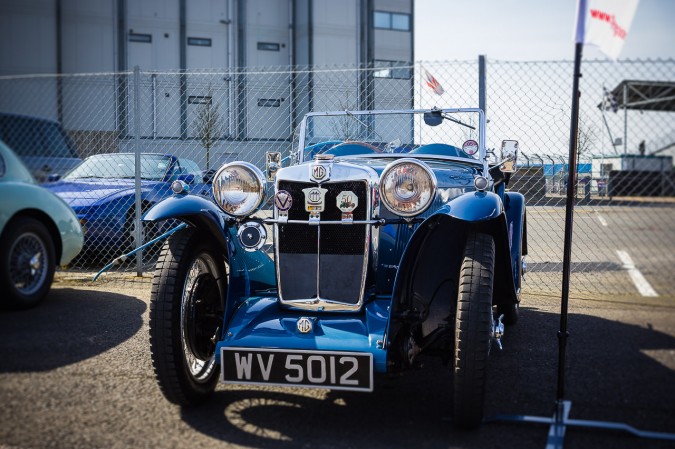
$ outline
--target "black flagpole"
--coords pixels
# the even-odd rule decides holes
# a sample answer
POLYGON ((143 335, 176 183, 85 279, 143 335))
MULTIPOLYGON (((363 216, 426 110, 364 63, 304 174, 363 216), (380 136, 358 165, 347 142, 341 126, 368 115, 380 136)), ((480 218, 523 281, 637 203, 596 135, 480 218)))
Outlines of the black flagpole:
POLYGON ((559 349, 558 372, 556 401, 560 407, 565 395, 565 387, 566 345, 569 334, 567 329, 569 292, 571 267, 571 259, 573 228, 573 216, 574 212, 577 163, 577 154, 580 92, 579 87, 579 81, 581 77, 582 43, 575 43, 575 51, 571 118, 567 189, 563 258, 562 288, 560 322, 560 329, 558 333, 559 349))

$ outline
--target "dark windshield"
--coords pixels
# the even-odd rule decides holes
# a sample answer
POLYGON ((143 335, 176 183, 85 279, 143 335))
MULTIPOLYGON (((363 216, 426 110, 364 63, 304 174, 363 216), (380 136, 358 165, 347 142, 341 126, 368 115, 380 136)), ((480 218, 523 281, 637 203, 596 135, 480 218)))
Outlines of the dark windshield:
POLYGON ((73 143, 58 123, 42 119, 6 114, 0 114, 0 138, 21 157, 77 158, 73 143))

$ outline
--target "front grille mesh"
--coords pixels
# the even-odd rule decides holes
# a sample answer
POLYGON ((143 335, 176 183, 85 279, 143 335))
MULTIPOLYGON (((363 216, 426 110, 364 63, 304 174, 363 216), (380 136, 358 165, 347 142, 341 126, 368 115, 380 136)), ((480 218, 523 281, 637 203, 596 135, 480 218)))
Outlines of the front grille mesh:
MULTIPOLYGON (((336 255, 356 255, 364 253, 366 234, 366 225, 323 225, 320 231, 320 253, 336 255)), ((337 195, 343 191, 353 191, 358 198, 358 206, 353 213, 354 220, 367 220, 367 183, 363 181, 350 181, 348 182, 324 183, 322 187, 327 189, 325 200, 325 210, 321 214, 321 220, 341 220, 341 212, 337 207, 337 195)), ((319 232, 318 226, 302 224, 279 224, 279 252, 289 254, 316 254, 318 250, 317 243, 319 232)), ((293 200, 292 206, 288 213, 288 219, 293 220, 309 220, 309 213, 305 211, 305 201, 303 189, 318 186, 314 183, 308 183, 285 181, 280 181, 278 188, 289 192, 293 200)))

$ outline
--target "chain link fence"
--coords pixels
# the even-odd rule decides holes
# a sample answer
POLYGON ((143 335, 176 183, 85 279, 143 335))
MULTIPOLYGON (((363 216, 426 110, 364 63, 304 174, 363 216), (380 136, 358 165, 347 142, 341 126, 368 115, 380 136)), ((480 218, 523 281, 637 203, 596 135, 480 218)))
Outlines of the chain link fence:
MULTIPOLYGON (((558 294, 562 280, 562 254, 566 188, 569 182, 575 182, 577 201, 574 229, 572 296, 589 297, 605 295, 670 294, 674 285, 671 274, 675 263, 675 179, 672 156, 675 143, 675 60, 623 61, 619 62, 585 61, 582 67, 578 173, 571 173, 567 163, 573 62, 509 62, 488 60, 484 70, 485 91, 480 92, 479 61, 426 62, 410 65, 379 63, 377 67, 267 67, 225 71, 147 72, 139 69, 124 73, 0 77, 0 137, 24 159, 39 180, 62 197, 75 209, 85 230, 85 250, 62 275, 97 272, 103 265, 171 227, 174 223, 147 226, 140 223, 139 216, 152 205, 170 195, 170 182, 179 178, 189 183, 193 193, 210 197, 209 176, 224 163, 244 159, 264 169, 266 151, 278 151, 287 159, 293 151, 294 134, 304 114, 309 111, 446 107, 477 107, 483 97, 488 119, 487 148, 499 148, 502 139, 518 139, 522 151, 521 168, 509 187, 527 196, 528 265, 525 288, 533 293, 558 294)), ((113 268, 112 272, 133 280, 140 274, 151 275, 159 248, 155 245, 113 268)))

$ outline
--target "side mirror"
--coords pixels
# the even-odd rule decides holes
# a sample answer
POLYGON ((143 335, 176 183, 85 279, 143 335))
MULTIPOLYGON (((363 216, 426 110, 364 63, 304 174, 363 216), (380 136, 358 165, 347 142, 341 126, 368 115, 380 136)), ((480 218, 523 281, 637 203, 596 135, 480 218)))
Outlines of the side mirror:
POLYGON ((518 141, 514 140, 503 140, 501 150, 501 157, 500 170, 504 173, 514 173, 517 169, 517 163, 519 148, 518 141))
POLYGON ((443 117, 441 111, 433 110, 429 112, 425 112, 423 116, 425 124, 429 126, 436 126, 440 125, 443 121, 443 117))
POLYGON ((276 173, 281 167, 281 152, 266 152, 266 175, 267 181, 271 182, 275 180, 276 173))

